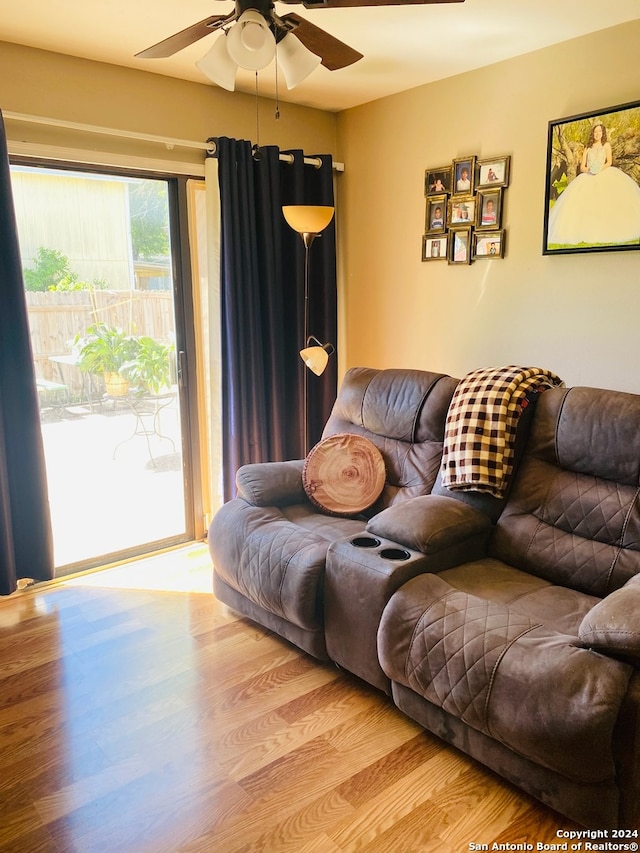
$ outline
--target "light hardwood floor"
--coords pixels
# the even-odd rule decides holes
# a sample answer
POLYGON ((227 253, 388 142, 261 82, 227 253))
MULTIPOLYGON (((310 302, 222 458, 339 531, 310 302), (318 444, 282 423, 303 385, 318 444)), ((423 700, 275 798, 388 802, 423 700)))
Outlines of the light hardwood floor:
POLYGON ((236 851, 323 853, 363 850, 373 853, 467 853, 473 844, 559 842, 556 830, 576 827, 430 735, 393 708, 389 700, 329 665, 318 663, 266 631, 226 610, 212 595, 210 565, 204 545, 17 594, 0 602, 0 853, 232 853, 236 851))

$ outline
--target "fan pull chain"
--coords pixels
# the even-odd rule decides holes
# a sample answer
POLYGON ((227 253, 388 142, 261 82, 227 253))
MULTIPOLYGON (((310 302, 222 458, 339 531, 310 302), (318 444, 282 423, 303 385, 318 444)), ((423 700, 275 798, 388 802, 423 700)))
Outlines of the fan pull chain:
POLYGON ((279 99, 279 88, 278 65, 278 55, 277 44, 276 42, 275 55, 275 116, 274 114, 275 120, 279 120, 280 116, 279 99))

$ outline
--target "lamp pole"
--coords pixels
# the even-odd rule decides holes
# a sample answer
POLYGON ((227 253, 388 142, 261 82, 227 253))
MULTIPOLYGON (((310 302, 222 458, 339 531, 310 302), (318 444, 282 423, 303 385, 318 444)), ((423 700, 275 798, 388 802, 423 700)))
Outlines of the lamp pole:
MULTIPOLYGON (((309 262, 310 248, 317 234, 313 232, 302 232, 302 237, 305 249, 304 280, 304 342, 303 347, 307 347, 309 338, 309 262)), ((308 425, 308 371, 305 366, 303 373, 303 448, 305 458, 309 450, 308 425)))
MULTIPOLYGON (((290 227, 301 235, 305 249, 304 278, 304 341, 303 348, 306 348, 309 337, 309 260, 310 248, 316 236, 328 226, 334 214, 334 208, 330 206, 306 205, 289 205, 282 208, 284 216, 290 227)), ((307 371, 305 367, 303 378, 303 448, 305 457, 308 452, 308 380, 307 371)))

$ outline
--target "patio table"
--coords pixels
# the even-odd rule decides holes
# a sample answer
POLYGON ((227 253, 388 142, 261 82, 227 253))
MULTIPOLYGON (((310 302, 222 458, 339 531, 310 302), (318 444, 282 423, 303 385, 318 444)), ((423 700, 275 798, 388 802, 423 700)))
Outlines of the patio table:
POLYGON ((117 405, 124 404, 134 415, 134 427, 131 435, 121 441, 115 446, 112 457, 114 460, 120 447, 139 436, 145 438, 150 462, 157 468, 156 461, 153 455, 150 441, 150 437, 154 436, 171 444, 174 453, 176 450, 175 443, 172 438, 162 434, 160 416, 162 411, 168 407, 176 398, 176 391, 172 390, 166 393, 141 395, 131 392, 122 398, 105 394, 105 399, 112 401, 117 405))

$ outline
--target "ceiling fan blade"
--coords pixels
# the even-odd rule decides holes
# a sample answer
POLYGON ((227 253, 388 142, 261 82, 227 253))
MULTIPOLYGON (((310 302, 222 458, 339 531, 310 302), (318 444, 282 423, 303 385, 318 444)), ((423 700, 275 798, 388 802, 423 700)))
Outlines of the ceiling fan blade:
POLYGON ((293 2, 301 2, 306 9, 327 8, 372 7, 379 6, 408 5, 427 5, 439 3, 444 3, 465 2, 465 0, 282 0, 286 3, 293 2))
POLYGON ((236 16, 234 12, 225 16, 212 16, 181 31, 142 51, 134 55, 138 58, 161 58, 168 57, 189 46, 217 29, 225 23, 234 20, 236 16))
POLYGON ((290 13, 280 18, 307 49, 321 58, 322 65, 333 71, 350 65, 363 58, 363 54, 355 50, 320 28, 294 13, 290 13))

